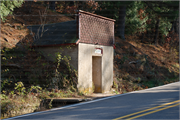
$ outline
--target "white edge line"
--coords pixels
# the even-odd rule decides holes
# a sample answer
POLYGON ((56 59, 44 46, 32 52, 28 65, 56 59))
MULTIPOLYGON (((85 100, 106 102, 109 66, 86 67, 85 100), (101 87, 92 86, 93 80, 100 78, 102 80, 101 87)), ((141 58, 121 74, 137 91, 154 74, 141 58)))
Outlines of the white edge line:
POLYGON ((73 105, 69 105, 62 107, 52 109, 45 111, 38 112, 32 113, 27 114, 13 117, 4 119, 1 120, 9 120, 18 118, 28 116, 37 114, 42 113, 48 112, 51 111, 63 109, 76 106, 82 105, 95 102, 108 99, 122 96, 130 94, 139 92, 140 91, 146 91, 152 89, 154 89, 165 86, 169 86, 168 85, 180 83, 180 81, 179 81, 177 82, 176 82, 164 85, 151 88, 142 90, 135 91, 127 93, 116 95, 103 98, 101 98, 99 99, 86 102, 74 104, 73 105))

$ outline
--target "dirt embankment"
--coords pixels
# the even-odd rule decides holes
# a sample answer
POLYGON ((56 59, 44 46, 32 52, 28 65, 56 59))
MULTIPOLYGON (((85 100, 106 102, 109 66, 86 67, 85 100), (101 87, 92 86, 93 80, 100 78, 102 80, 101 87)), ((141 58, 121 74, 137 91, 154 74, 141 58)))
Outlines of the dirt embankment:
MULTIPOLYGON (((120 81, 125 80, 134 81, 132 82, 138 83, 139 87, 145 88, 153 86, 148 84, 160 85, 161 84, 168 83, 167 79, 174 78, 178 76, 179 68, 178 50, 174 49, 167 49, 161 46, 157 46, 149 44, 145 44, 138 41, 140 40, 136 40, 131 36, 126 36, 127 40, 125 42, 117 37, 115 38, 116 42, 116 46, 114 60, 114 77, 120 81)), ((4 60, 8 53, 4 54, 2 52, 2 56, 4 56, 3 62, 10 64, 28 64, 29 60, 33 61, 33 59, 38 59, 39 53, 33 51, 28 51, 28 47, 33 40, 32 33, 28 30, 26 26, 31 25, 42 24, 55 23, 73 20, 73 18, 69 16, 66 16, 57 12, 54 12, 48 9, 42 4, 33 2, 31 6, 31 12, 26 11, 25 7, 27 7, 26 3, 20 8, 16 9, 12 15, 8 16, 6 22, 2 22, 1 27, 1 34, 0 38, 1 42, 1 49, 5 48, 14 49, 19 49, 24 52, 20 55, 7 57, 6 60, 4 60)), ((119 82, 116 79, 115 82, 119 82)), ((54 65, 49 65, 52 66, 54 65)))
MULTIPOLYGON (((9 101, 17 96, 11 91, 14 87, 14 83, 19 81, 23 81, 26 88, 31 87, 29 85, 44 84, 44 88, 48 84, 47 80, 51 78, 51 72, 56 70, 57 64, 48 61, 39 53, 32 49, 28 49, 30 45, 33 40, 33 36, 26 26, 31 25, 42 24, 55 23, 73 20, 73 18, 46 9, 46 7, 42 4, 37 3, 33 3, 31 13, 27 13, 25 10, 25 4, 20 8, 15 10, 13 15, 7 17, 5 22, 1 24, 1 33, 0 37, 1 45, 1 61, 2 75, 4 80, 8 79, 9 81, 13 81, 13 83, 8 83, 13 86, 8 86, 7 82, 1 83, 1 87, 12 88, 5 91, 4 94, 9 95, 5 100, 3 108, 7 108, 9 103, 12 103, 9 101)), ((116 47, 114 57, 114 81, 113 88, 116 94, 120 94, 128 92, 166 84, 180 80, 179 79, 179 50, 175 49, 168 49, 163 47, 159 45, 156 46, 151 44, 146 43, 146 44, 140 42, 132 36, 126 36, 126 41, 122 40, 115 36, 116 47)), ((61 71, 64 76, 65 84, 67 84, 72 77, 65 65, 61 64, 61 71)), ((51 96, 61 97, 62 90, 54 90, 54 92, 44 92, 40 98, 45 98, 51 96)), ((80 97, 79 93, 71 92, 75 89, 73 87, 69 89, 71 90, 63 91, 64 96, 69 97, 80 97), (69 94, 71 95, 64 95, 69 94)), ((32 100, 34 95, 36 97, 39 95, 34 93, 30 97, 32 100)), ((22 103, 26 103, 23 100, 22 103)), ((17 95, 20 100, 21 98, 17 95)))

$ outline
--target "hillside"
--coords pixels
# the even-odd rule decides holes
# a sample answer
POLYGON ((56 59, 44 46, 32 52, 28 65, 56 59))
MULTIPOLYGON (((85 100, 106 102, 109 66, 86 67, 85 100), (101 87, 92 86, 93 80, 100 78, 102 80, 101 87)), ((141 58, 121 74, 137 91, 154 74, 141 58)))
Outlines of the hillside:
MULTIPOLYGON (((12 105, 16 104, 28 105, 24 102, 30 97, 32 97, 33 101, 28 101, 30 105, 34 100, 38 100, 37 101, 36 107, 32 110, 24 113, 43 110, 39 108, 40 104, 39 101, 49 98, 77 97, 86 97, 87 94, 78 93, 75 87, 70 82, 77 78, 76 72, 68 70, 68 66, 62 62, 59 68, 57 64, 46 60, 44 56, 33 49, 30 48, 33 38, 32 34, 27 28, 28 25, 32 25, 54 23, 62 22, 67 21, 74 20, 72 17, 49 10, 47 10, 43 4, 33 3, 31 14, 24 10, 26 6, 24 4, 22 7, 15 10, 12 16, 8 16, 6 21, 1 23, 1 33, 0 37, 1 45, 1 89, 4 96, 1 96, 2 102, 2 112, 4 117, 9 117, 7 111, 10 111, 7 108, 8 104, 12 105), (58 89, 53 86, 50 79, 53 77, 53 71, 57 69, 60 71, 63 81, 58 89), (22 95, 27 95, 25 100, 20 97, 22 95), (20 80, 24 84, 21 86, 20 80), (26 91, 31 90, 30 93, 26 91), (43 90, 42 93, 38 91, 43 90), (18 101, 12 101, 16 99, 18 101), (34 85, 33 89, 29 89, 33 87, 34 85), (37 87, 40 86, 41 88, 37 87)), ((174 82, 179 80, 179 49, 171 49, 158 45, 156 46, 150 43, 141 43, 140 39, 137 37, 129 35, 130 36, 126 35, 126 41, 121 40, 119 37, 115 36, 116 47, 114 57, 114 82, 112 88, 116 94, 122 94, 127 92, 149 88, 174 82)), ((19 113, 15 115, 21 114, 25 114, 23 113, 19 113)))
POLYGON ((131 83, 136 83, 142 87, 143 88, 147 88, 161 85, 176 81, 178 81, 179 75, 179 61, 178 52, 176 51, 168 50, 159 45, 157 46, 149 44, 144 44, 137 41, 139 40, 133 40, 123 41, 117 37, 116 36, 116 40, 117 46, 115 52, 114 68, 115 76, 116 81, 122 81, 120 82, 119 83, 119 87, 120 85, 123 90, 124 86, 126 88, 125 92, 129 91, 128 92, 133 90, 133 85, 132 87, 131 83), (122 82, 126 83, 129 83, 125 85, 121 85, 122 82))
POLYGON ((69 21, 74 19, 66 16, 62 14, 59 14, 48 9, 42 4, 37 3, 33 3, 32 5, 32 9, 31 13, 27 13, 26 8, 24 7, 28 7, 24 4, 21 8, 15 9, 13 15, 9 15, 6 19, 7 19, 5 23, 3 21, 1 24, 1 34, 0 38, 1 42, 1 50, 3 47, 7 47, 10 48, 15 47, 17 43, 21 42, 30 41, 32 40, 32 37, 28 35, 30 31, 26 28, 26 26, 33 25, 46 24, 51 23, 55 23, 69 21))

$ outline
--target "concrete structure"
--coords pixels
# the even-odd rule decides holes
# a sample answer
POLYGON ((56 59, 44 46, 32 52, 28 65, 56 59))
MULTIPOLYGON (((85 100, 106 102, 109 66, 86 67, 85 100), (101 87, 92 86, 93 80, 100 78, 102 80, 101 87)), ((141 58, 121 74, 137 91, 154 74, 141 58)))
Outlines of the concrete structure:
POLYGON ((113 83, 113 58, 114 52, 113 54, 114 36, 114 22, 115 20, 104 17, 87 12, 79 11, 77 21, 70 21, 62 23, 50 24, 44 26, 44 33, 41 26, 29 26, 29 28, 39 36, 41 32, 43 35, 36 40, 33 45, 39 51, 43 52, 45 57, 49 60, 54 61, 56 57, 56 52, 62 53, 62 55, 67 55, 71 56, 70 63, 72 67, 78 71, 78 83, 77 87, 80 92, 88 92, 90 93, 94 91, 96 93, 105 93, 109 92, 113 83))
POLYGON ((91 44, 79 43, 78 46, 78 87, 81 91, 85 90, 85 88, 87 88, 91 89, 93 84, 95 85, 95 92, 104 93, 109 91, 112 85, 113 81, 113 47, 111 46, 95 45, 91 44), (103 54, 96 53, 97 48, 101 48, 101 53, 103 50, 103 54))

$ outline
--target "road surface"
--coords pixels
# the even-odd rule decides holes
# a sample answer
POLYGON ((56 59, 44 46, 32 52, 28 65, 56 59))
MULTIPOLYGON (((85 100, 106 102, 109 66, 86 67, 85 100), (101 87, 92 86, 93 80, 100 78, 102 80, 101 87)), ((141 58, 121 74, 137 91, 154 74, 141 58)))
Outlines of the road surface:
POLYGON ((52 120, 50 119, 57 120, 63 120, 96 119, 112 119, 116 120, 121 119, 143 119, 141 120, 148 119, 164 119, 171 120, 169 119, 178 120, 179 118, 179 90, 180 82, 175 82, 177 83, 173 83, 166 85, 162 86, 144 90, 132 92, 124 94, 114 96, 100 99, 82 103, 67 106, 59 108, 48 110, 50 111, 39 112, 15 117, 7 119, 5 120, 14 119, 20 119, 27 120, 25 119, 32 120, 30 119, 41 120, 47 120, 45 119, 52 120))

